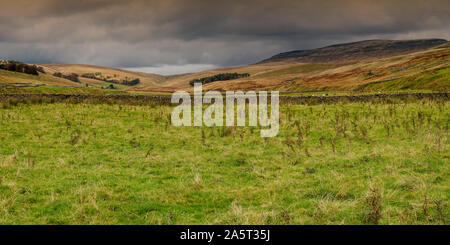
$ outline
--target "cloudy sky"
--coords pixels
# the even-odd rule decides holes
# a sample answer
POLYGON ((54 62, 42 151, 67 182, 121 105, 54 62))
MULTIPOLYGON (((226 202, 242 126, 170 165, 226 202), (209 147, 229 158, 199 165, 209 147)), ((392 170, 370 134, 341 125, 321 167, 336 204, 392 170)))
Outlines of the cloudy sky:
POLYGON ((209 0, 55 0, 0 0, 0 59, 11 59, 34 63, 75 63, 99 65, 166 74, 184 73, 217 67, 241 65, 254 63, 278 53, 292 50, 313 48, 343 42, 370 39, 396 39, 441 38, 450 39, 450 0, 260 0, 221 1, 209 0))

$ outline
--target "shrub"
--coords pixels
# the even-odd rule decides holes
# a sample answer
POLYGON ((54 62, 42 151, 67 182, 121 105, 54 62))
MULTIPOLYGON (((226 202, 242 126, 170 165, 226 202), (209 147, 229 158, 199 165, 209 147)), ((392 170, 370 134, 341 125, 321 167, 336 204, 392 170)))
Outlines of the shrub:
POLYGON ((70 73, 72 74, 64 75, 63 74, 63 78, 70 80, 74 82, 80 83, 78 82, 80 82, 78 76, 78 74, 74 73, 70 73))
POLYGON ((80 83, 78 74, 74 73, 67 74, 63 74, 60 72, 55 72, 53 75, 53 76, 62 78, 70 80, 74 82, 80 83))
POLYGON ((27 74, 35 75, 39 75, 37 71, 37 68, 34 64, 33 66, 29 65, 25 65, 24 67, 24 71, 23 72, 27 74))
POLYGON ((45 74, 45 71, 43 67, 40 66, 36 67, 36 69, 37 71, 45 74))

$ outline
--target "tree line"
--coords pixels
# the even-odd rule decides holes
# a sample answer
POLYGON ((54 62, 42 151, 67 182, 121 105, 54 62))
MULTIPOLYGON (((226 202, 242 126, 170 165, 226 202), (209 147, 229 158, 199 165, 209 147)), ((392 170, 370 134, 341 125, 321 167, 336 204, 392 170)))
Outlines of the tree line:
POLYGON ((204 77, 199 79, 193 79, 190 83, 191 86, 194 86, 194 83, 198 83, 205 84, 217 81, 223 81, 236 79, 248 77, 251 75, 248 73, 220 73, 222 74, 217 74, 213 76, 204 77))
POLYGON ((16 72, 29 74, 32 75, 39 75, 38 71, 39 72, 45 73, 43 68, 35 65, 29 65, 22 62, 14 61, 2 61, 0 64, 0 69, 16 72))

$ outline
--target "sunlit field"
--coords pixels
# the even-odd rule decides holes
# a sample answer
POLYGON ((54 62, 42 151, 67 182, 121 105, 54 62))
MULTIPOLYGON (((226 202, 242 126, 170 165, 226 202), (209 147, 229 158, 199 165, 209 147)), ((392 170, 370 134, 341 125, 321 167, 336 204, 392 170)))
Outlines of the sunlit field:
POLYGON ((423 99, 412 102, 389 101, 311 105, 280 104, 280 132, 275 138, 261 138, 259 127, 173 127, 170 122, 171 106, 142 105, 47 103, 42 104, 0 103, 0 224, 448 224, 450 188, 449 101, 444 99, 434 100, 423 99))

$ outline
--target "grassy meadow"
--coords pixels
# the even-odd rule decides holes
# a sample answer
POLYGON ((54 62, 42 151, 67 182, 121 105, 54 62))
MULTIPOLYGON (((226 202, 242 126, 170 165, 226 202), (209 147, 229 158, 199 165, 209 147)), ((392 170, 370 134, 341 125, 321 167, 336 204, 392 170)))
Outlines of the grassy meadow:
POLYGON ((280 132, 276 138, 261 138, 259 127, 173 127, 170 123, 171 106, 148 106, 84 103, 80 104, 58 103, 32 104, 0 103, 0 224, 448 224, 450 220, 449 202, 450 190, 449 100, 421 100, 413 102, 377 102, 319 105, 307 105, 281 104, 280 109, 280 132))

